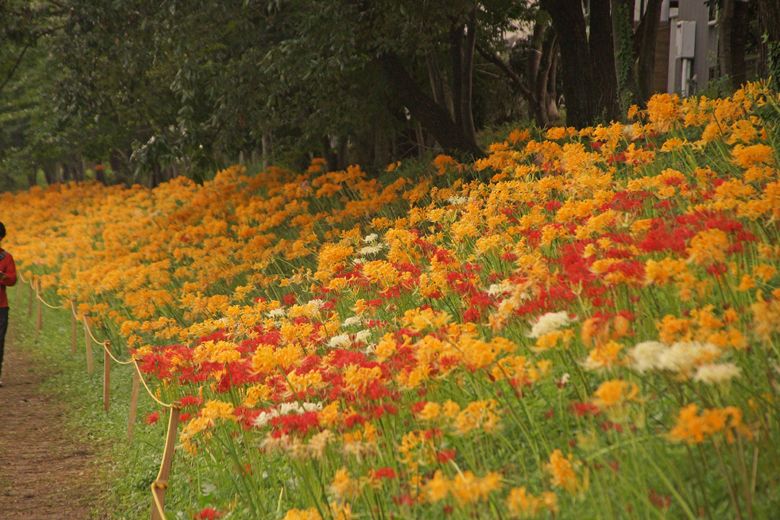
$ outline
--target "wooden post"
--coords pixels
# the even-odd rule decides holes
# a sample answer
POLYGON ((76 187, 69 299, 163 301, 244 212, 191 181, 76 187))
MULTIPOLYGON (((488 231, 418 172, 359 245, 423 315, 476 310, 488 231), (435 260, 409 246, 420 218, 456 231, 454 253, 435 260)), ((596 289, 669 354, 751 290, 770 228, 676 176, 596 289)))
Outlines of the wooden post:
POLYGON ((106 341, 104 348, 104 370, 103 393, 103 405, 105 413, 109 411, 110 403, 110 375, 111 361, 110 353, 111 345, 110 341, 106 341))
POLYGON ((35 293, 36 294, 37 310, 37 320, 36 322, 37 330, 39 333, 42 329, 42 303, 40 297, 41 282, 39 278, 38 280, 35 293))
POLYGON ((163 516, 160 513, 164 510, 165 500, 165 493, 167 488, 174 452, 178 426, 180 410, 177 406, 171 407, 165 446, 163 454, 163 458, 158 476, 151 486, 153 498, 151 516, 152 520, 162 520, 163 516))
POLYGON ((34 299, 34 289, 35 279, 31 278, 29 285, 28 312, 27 311, 28 318, 32 317, 34 299))
POLYGON ((128 424, 127 431, 128 441, 132 441, 134 426, 136 418, 138 398, 140 386, 140 377, 137 370, 134 370, 131 391, 131 397, 128 418, 128 424))
POLYGON ((92 374, 94 371, 94 361, 91 340, 88 329, 87 320, 86 315, 83 318, 84 327, 85 345, 85 350, 87 366, 87 370, 88 374, 92 374))
POLYGON ((75 306, 72 299, 70 303, 71 305, 71 353, 75 355, 77 348, 77 322, 75 312, 75 306))

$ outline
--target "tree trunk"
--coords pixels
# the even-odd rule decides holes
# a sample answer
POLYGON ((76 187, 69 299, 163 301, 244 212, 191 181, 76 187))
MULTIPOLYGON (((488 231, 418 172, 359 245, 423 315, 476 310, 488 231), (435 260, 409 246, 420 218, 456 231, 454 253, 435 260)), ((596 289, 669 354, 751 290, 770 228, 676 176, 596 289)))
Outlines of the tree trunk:
POLYGON ((567 118, 567 124, 580 128, 593 124, 596 115, 595 90, 592 62, 589 50, 584 16, 580 0, 542 0, 541 6, 550 13, 553 25, 558 36, 562 62, 563 84, 567 118))
POLYGON ((460 108, 462 125, 463 132, 470 141, 476 142, 476 131, 473 116, 473 71, 474 55, 476 43, 477 19, 477 6, 475 5, 469 16, 469 21, 467 27, 467 33, 464 42, 460 75, 462 87, 461 92, 461 104, 460 108))
POLYGON ((98 168, 96 166, 95 172, 95 176, 97 181, 104 185, 108 184, 107 183, 106 177, 105 175, 105 171, 102 167, 98 168))
POLYGON ((547 102, 547 119, 551 124, 558 121, 560 117, 558 107, 558 100, 557 79, 558 65, 560 54, 557 40, 551 52, 551 61, 548 73, 547 88, 547 92, 546 96, 547 102))
POLYGON ((643 104, 652 96, 655 59, 655 48, 657 37, 657 33, 660 19, 662 0, 649 0, 641 24, 641 33, 639 34, 638 51, 638 75, 639 99, 643 104))
POLYGON ((128 170, 127 163, 127 156, 118 148, 113 148, 109 157, 109 164, 111 168, 114 182, 129 185, 131 181, 131 176, 128 170))
POLYGON ((430 84, 432 97, 435 103, 446 107, 445 100, 445 96, 441 71, 440 70, 435 55, 429 53, 426 56, 426 67, 430 84))
POLYGON ((749 25, 750 7, 748 2, 739 1, 734 4, 734 17, 732 25, 733 27, 731 38, 731 42, 732 62, 731 66, 732 74, 732 84, 734 88, 738 88, 747 81, 747 75, 745 59, 746 57, 746 37, 749 31, 749 25))
POLYGON ((52 185, 57 182, 56 169, 56 165, 50 164, 45 164, 42 168, 46 181, 48 185, 52 185))
POLYGON ((633 19, 634 5, 634 0, 611 0, 613 47, 615 54, 615 65, 621 116, 632 102, 637 99, 637 88, 635 78, 635 68, 633 19))
POLYGON ((735 6, 735 0, 722 0, 718 14, 718 57, 720 72, 720 76, 728 76, 731 81, 733 78, 733 59, 732 54, 734 10, 735 6))
POLYGON ((757 0, 759 16, 759 22, 760 34, 767 39, 761 38, 760 56, 761 66, 761 75, 765 77, 772 76, 775 87, 780 85, 780 53, 780 3, 776 0, 757 0))
POLYGON ((527 61, 526 74, 531 82, 537 77, 543 54, 543 47, 549 24, 549 16, 544 10, 539 10, 536 16, 533 31, 530 42, 529 56, 527 61))
POLYGON ((463 49, 463 25, 459 23, 453 25, 450 29, 451 76, 453 104, 452 113, 456 126, 463 128, 463 122, 461 116, 461 110, 463 91, 462 93, 463 84, 461 77, 463 66, 462 62, 463 56, 462 47, 463 49))
POLYGON ((617 83, 612 30, 612 20, 610 12, 610 0, 590 0, 590 16, 589 47, 591 58, 593 62, 594 77, 598 102, 597 109, 599 115, 604 115, 607 120, 617 120, 620 115, 617 92, 617 83))
POLYGON ((537 125, 542 128, 549 126, 550 122, 549 111, 549 101, 550 93, 548 88, 555 56, 558 50, 557 43, 557 36, 553 28, 549 27, 546 32, 541 50, 539 62, 537 68, 535 79, 534 90, 534 117, 537 125))
POLYGON ((262 150, 262 167, 264 170, 267 169, 270 163, 273 159, 272 158, 271 135, 265 131, 262 136, 261 142, 262 150))
POLYGON ((441 147, 449 153, 482 156, 483 152, 474 141, 464 134, 460 126, 455 124, 446 110, 435 102, 423 92, 410 75, 397 55, 390 53, 385 53, 378 58, 378 62, 381 66, 388 83, 396 92, 400 101, 426 130, 432 134, 441 147))
POLYGON ((339 170, 339 160, 337 151, 333 149, 333 144, 332 140, 330 136, 326 135, 322 137, 323 154, 326 161, 326 167, 328 171, 335 171, 339 170))

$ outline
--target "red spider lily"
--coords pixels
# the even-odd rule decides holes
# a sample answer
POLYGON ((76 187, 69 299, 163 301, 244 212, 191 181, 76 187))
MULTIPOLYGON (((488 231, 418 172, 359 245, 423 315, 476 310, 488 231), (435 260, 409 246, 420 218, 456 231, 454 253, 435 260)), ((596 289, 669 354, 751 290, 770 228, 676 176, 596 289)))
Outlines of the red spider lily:
POLYGON ((262 410, 256 409, 252 409, 241 406, 239 406, 234 409, 233 413, 236 417, 238 422, 243 428, 248 430, 254 426, 254 421, 260 414, 262 410))
POLYGON ((393 479, 397 477, 396 473, 394 469, 390 467, 382 467, 377 469, 372 472, 371 477, 376 480, 389 479, 393 479))
POLYGON ((481 316, 480 312, 477 308, 472 306, 466 310, 463 314, 463 320, 467 322, 475 322, 479 321, 481 316))
POLYGON ((406 493, 401 495, 395 496, 393 497, 393 501, 396 505, 403 506, 407 506, 411 507, 414 506, 415 502, 414 498, 410 494, 406 493))
POLYGON ((148 414, 145 419, 145 423, 149 425, 153 425, 159 421, 160 416, 158 411, 156 411, 148 414))
POLYGON ((623 426, 617 423, 609 421, 604 421, 599 425, 603 432, 607 432, 613 430, 619 433, 623 433, 623 426))
POLYGON ((215 509, 211 507, 206 507, 192 517, 196 520, 215 520, 222 517, 224 515, 215 509))
POLYGON ((576 402, 571 404, 572 412, 578 417, 583 417, 587 415, 599 415, 601 411, 595 404, 588 402, 576 402))
POLYGON ((422 411, 425 407, 427 405, 428 401, 419 401, 415 403, 413 403, 410 407, 413 414, 417 414, 422 411))
POLYGON ((650 489, 648 493, 648 497, 650 501, 656 508, 661 509, 668 509, 671 505, 671 497, 668 495, 663 495, 659 493, 653 489, 650 489))
POLYGON ((356 413, 348 416, 344 419, 344 425, 347 429, 351 429, 356 425, 361 425, 367 422, 366 418, 356 413))
POLYGON ((272 418, 269 423, 273 426, 272 436, 277 438, 287 434, 296 433, 302 435, 306 435, 311 429, 318 428, 319 423, 317 412, 312 411, 299 414, 291 414, 272 418))
POLYGON ((713 263, 706 268, 707 273, 713 276, 720 276, 725 274, 728 270, 727 265, 723 263, 713 263))
POLYGON ((200 406, 203 401, 200 397, 192 395, 188 395, 181 398, 178 402, 179 406, 183 408, 190 406, 200 406))
POLYGON ((439 451, 438 451, 436 455, 438 462, 444 464, 455 458, 456 454, 456 449, 444 449, 439 451))
POLYGON ((429 439, 428 440, 440 437, 442 436, 442 430, 441 430, 437 428, 433 428, 431 429, 423 431, 425 439, 429 439))
POLYGON ((210 334, 201 337, 194 343, 197 345, 209 341, 223 341, 228 339, 228 336, 224 330, 220 329, 210 334))

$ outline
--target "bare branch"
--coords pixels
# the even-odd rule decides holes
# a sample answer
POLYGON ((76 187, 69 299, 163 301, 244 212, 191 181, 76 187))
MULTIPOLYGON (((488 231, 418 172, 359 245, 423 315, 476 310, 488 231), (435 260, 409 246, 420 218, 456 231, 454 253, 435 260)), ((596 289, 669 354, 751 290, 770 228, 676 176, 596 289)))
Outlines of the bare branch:
POLYGON ((477 44, 476 49, 483 58, 497 66, 500 70, 506 74, 517 88, 519 89, 523 96, 529 99, 533 97, 533 93, 531 91, 526 85, 522 78, 503 60, 496 54, 485 48, 481 45, 477 44))
POLYGON ((11 81, 22 61, 26 53, 30 46, 28 43, 22 50, 16 60, 13 66, 6 77, 2 84, 0 84, 0 93, 4 89, 7 84, 11 81))

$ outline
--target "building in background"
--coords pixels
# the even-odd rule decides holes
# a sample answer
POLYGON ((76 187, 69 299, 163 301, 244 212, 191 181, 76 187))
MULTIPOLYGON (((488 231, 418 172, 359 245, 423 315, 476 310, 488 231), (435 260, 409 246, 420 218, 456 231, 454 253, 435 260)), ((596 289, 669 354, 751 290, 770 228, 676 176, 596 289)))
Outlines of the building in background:
MULTIPOLYGON (((694 94, 713 80, 720 77, 718 58, 718 2, 714 0, 663 0, 655 50, 654 90, 660 92, 678 93, 685 96, 694 94)), ((635 0, 634 23, 638 23, 647 6, 648 0, 635 0)), ((752 69, 756 65, 754 56, 751 60, 752 69)), ((742 3, 749 0, 735 0, 742 3)))
POLYGON ((716 2, 706 2, 702 0, 689 0, 671 1, 667 0, 664 11, 667 18, 668 36, 669 40, 666 91, 679 93, 685 96, 695 93, 697 89, 716 77, 718 64, 717 51, 718 35, 716 2))

